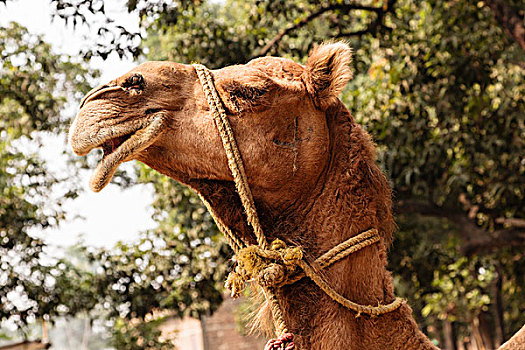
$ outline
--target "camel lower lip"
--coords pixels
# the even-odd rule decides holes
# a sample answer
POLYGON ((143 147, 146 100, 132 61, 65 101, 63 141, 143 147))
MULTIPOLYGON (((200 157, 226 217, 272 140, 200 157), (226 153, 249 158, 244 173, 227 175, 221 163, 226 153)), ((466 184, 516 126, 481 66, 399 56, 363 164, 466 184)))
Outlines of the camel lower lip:
POLYGON ((94 192, 98 192, 104 188, 109 182, 115 173, 119 165, 130 160, 134 159, 135 155, 151 145, 161 133, 165 123, 165 118, 159 115, 153 119, 151 123, 145 127, 136 131, 126 139, 115 149, 109 153, 105 153, 95 170, 90 180, 90 187, 94 192))
POLYGON ((132 134, 129 139, 120 144, 116 149, 111 149, 110 146, 103 146, 104 153, 90 180, 90 187, 93 191, 98 192, 104 188, 110 181, 120 164, 127 161, 127 158, 131 155, 126 144, 127 142, 131 142, 130 140, 136 134, 132 134))

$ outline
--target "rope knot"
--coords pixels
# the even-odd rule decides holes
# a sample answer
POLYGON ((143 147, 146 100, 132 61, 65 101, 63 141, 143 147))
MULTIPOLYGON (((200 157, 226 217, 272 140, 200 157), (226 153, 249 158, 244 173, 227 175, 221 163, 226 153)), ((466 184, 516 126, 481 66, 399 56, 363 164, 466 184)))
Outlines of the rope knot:
POLYGON ((238 263, 238 267, 243 270, 248 278, 252 278, 256 276, 262 269, 264 269, 267 263, 261 253, 261 249, 257 246, 253 245, 247 247, 240 250, 236 256, 238 263))
POLYGON ((286 281, 289 274, 295 271, 299 263, 303 258, 303 253, 300 247, 289 247, 281 239, 275 239, 267 250, 257 246, 253 245, 240 249, 236 255, 237 265, 234 271, 229 275, 225 286, 230 289, 232 293, 232 297, 238 297, 244 288, 245 282, 252 280, 256 280, 261 285, 267 287, 275 287, 280 285, 286 281))
POLYGON ((299 261, 303 259, 303 254, 302 250, 298 247, 294 247, 292 248, 286 248, 282 256, 282 260, 285 265, 288 266, 295 268, 298 265, 299 261))
POLYGON ((287 247, 285 242, 279 239, 275 239, 271 244, 270 249, 273 250, 277 251, 283 249, 284 249, 287 247))
POLYGON ((286 273, 285 268, 281 265, 274 263, 270 263, 263 270, 259 275, 257 279, 260 284, 265 287, 273 287, 283 282, 286 277, 286 273))

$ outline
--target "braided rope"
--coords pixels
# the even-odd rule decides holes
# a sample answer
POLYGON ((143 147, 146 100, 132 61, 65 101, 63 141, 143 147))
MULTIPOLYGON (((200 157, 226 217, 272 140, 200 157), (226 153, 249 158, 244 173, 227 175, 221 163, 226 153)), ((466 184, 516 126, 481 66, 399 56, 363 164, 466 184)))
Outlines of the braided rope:
MULTIPOLYGON (((287 247, 283 241, 277 239, 272 244, 270 249, 266 250, 254 245, 241 249, 237 255, 237 267, 228 277, 227 283, 232 291, 232 296, 237 297, 242 292, 246 281, 253 280, 266 289, 272 291, 281 286, 293 283, 304 276, 309 277, 315 284, 335 301, 347 308, 356 312, 358 316, 365 314, 376 316, 395 310, 405 301, 398 298, 388 304, 375 306, 358 304, 346 298, 334 290, 304 257, 299 247, 287 247), (298 266, 304 273, 299 277, 289 274, 295 272, 298 266)), ((321 265, 327 266, 354 252, 380 240, 376 229, 372 229, 362 233, 340 244, 315 261, 321 260, 321 265)), ((274 293, 268 293, 267 298, 273 311, 277 310, 278 304, 274 293)), ((274 321, 279 334, 287 333, 286 327, 280 319, 274 321)), ((280 313, 275 311, 276 316, 280 313)))
MULTIPOLYGON (((342 259, 351 254, 356 252, 361 249, 366 247, 379 241, 380 237, 376 229, 371 229, 352 237, 331 249, 315 260, 314 264, 323 269, 342 259)), ((304 272, 298 272, 289 277, 278 286, 292 284, 307 276, 304 272)))
POLYGON ((204 93, 212 110, 212 115, 220 135, 228 160, 228 165, 233 175, 234 181, 249 222, 253 229, 258 243, 262 248, 266 249, 268 245, 260 224, 255 207, 254 201, 249 187, 241 156, 234 138, 232 129, 228 120, 221 100, 214 86, 213 79, 210 72, 205 66, 198 64, 194 64, 195 69, 202 84, 204 93))
MULTIPOLYGON (((242 288, 243 280, 252 278, 255 272, 259 273, 263 270, 275 272, 279 270, 279 274, 285 274, 299 266, 305 273, 296 273, 289 276, 284 276, 281 285, 273 282, 268 285, 259 280, 272 311, 276 333, 279 338, 275 344, 268 344, 281 347, 281 341, 286 342, 293 347, 293 336, 288 333, 281 308, 276 296, 275 288, 295 282, 306 276, 310 278, 316 285, 335 301, 347 308, 357 312, 356 318, 364 313, 372 316, 376 316, 393 311, 404 303, 403 299, 397 298, 389 304, 375 306, 358 304, 346 298, 334 290, 323 278, 302 256, 302 252, 297 248, 288 248, 281 240, 275 240, 270 250, 258 218, 252 194, 249 188, 243 162, 221 100, 215 87, 211 73, 204 65, 194 64, 206 98, 210 106, 212 116, 220 135, 237 191, 239 195, 249 223, 252 227, 259 246, 248 246, 222 222, 208 202, 200 196, 219 228, 224 234, 238 257, 246 253, 251 257, 243 264, 247 266, 257 266, 250 269, 254 273, 239 268, 229 276, 227 284, 233 286, 232 293, 237 294, 242 288), (295 254, 301 253, 299 258, 290 260, 283 258, 284 251, 291 252, 295 250, 295 254), (286 265, 293 260, 293 262, 285 268, 278 269, 276 262, 286 265)), ((363 248, 379 241, 380 237, 376 229, 370 229, 341 243, 324 254, 315 261, 322 269, 363 248)))
MULTIPOLYGON (((228 164, 248 220, 254 231, 258 243, 261 248, 266 249, 268 245, 258 218, 252 194, 249 188, 241 156, 234 138, 232 130, 219 96, 214 86, 213 79, 210 72, 205 66, 198 64, 193 64, 198 76, 211 109, 213 118, 219 132, 228 160, 228 164)), ((266 289, 267 298, 271 304, 276 330, 279 336, 285 334, 286 327, 284 323, 283 315, 273 290, 266 289)))
POLYGON ((267 288, 266 291, 264 288, 266 298, 270 305, 272 312, 274 316, 274 325, 276 333, 279 336, 286 334, 288 330, 285 323, 279 303, 276 297, 275 290, 271 288, 267 288))
POLYGON ((322 290, 335 301, 347 308, 356 312, 358 317, 362 314, 367 314, 375 317, 395 310, 401 306, 405 302, 404 299, 397 298, 392 302, 388 304, 375 306, 358 304, 346 298, 334 290, 305 260, 301 260, 298 264, 309 278, 322 290))
POLYGON ((331 249, 316 260, 316 263, 323 268, 324 268, 363 248, 379 241, 380 237, 376 229, 369 229, 356 236, 352 237, 340 244, 331 249))

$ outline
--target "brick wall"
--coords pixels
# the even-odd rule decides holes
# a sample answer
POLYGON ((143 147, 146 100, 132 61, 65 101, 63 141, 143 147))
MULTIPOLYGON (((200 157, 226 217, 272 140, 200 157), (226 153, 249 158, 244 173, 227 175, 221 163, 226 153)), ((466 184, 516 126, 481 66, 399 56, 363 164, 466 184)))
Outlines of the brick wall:
POLYGON ((242 301, 241 299, 234 300, 227 297, 219 309, 213 316, 205 318, 202 323, 202 327, 204 331, 204 350, 248 350, 263 349, 266 342, 265 339, 252 336, 243 336, 239 334, 235 320, 234 311, 242 301))
POLYGON ((266 342, 265 339, 252 336, 243 336, 239 334, 235 320, 234 311, 240 306, 241 299, 234 300, 225 295, 225 300, 219 309, 210 317, 206 317, 201 321, 191 318, 187 318, 182 320, 176 319, 169 319, 162 327, 163 338, 173 339, 177 349, 182 350, 254 350, 263 349, 266 342))

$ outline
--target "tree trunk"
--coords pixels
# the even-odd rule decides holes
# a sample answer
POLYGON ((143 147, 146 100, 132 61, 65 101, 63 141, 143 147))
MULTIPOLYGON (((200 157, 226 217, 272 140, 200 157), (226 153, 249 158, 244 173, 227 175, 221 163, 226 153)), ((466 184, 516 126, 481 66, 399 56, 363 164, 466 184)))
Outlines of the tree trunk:
POLYGON ((503 303, 501 291, 502 289, 502 272, 500 266, 497 266, 497 277, 493 286, 494 309, 493 309, 495 326, 494 329, 494 346, 499 347, 503 343, 504 335, 504 331, 503 324, 504 326, 503 313, 503 303))
POLYGON ((487 350, 484 345, 480 330, 479 324, 479 320, 478 316, 475 316, 471 323, 472 335, 471 343, 473 347, 473 349, 480 350, 487 350))
POLYGON ((507 35, 520 45, 521 49, 525 51, 525 37, 524 14, 524 10, 514 8, 503 0, 485 0, 486 5, 490 8, 495 18, 507 35))
POLYGON ((443 321, 443 332, 444 344, 445 346, 444 350, 457 350, 456 345, 455 338, 454 329, 450 321, 446 318, 443 321))
POLYGON ((489 349, 494 349, 497 347, 494 343, 493 332, 493 326, 490 321, 489 314, 486 312, 482 312, 478 315, 479 325, 479 329, 480 333, 483 343, 484 348, 489 349))

